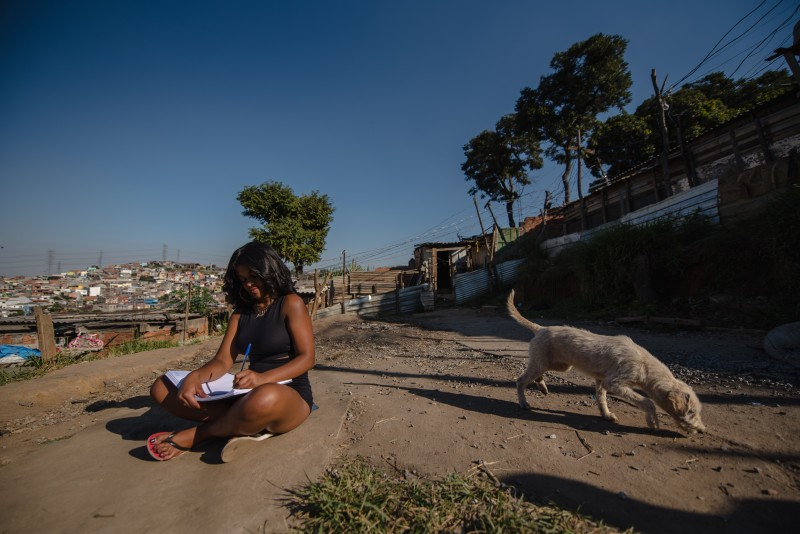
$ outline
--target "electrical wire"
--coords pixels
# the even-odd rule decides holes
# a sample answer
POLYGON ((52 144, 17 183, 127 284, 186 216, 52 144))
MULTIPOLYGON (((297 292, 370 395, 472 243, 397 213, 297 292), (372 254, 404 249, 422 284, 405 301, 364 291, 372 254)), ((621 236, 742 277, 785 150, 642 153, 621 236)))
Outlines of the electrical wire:
MULTIPOLYGON (((784 20, 779 26, 765 37, 754 47, 751 50, 739 64, 730 74, 728 78, 732 78, 735 74, 742 66, 746 60, 756 53, 761 53, 766 48, 769 43, 777 34, 781 30, 786 28, 792 21, 795 15, 800 9, 800 4, 793 12, 791 15, 784 20)), ((780 44, 784 44, 788 38, 787 36, 780 44)))
POLYGON ((740 24, 764 5, 767 0, 762 0, 756 7, 738 20, 717 42, 701 61, 685 75, 671 86, 667 93, 671 91, 676 87, 680 85, 694 74, 698 70, 714 55, 718 53, 717 48, 734 29, 740 24))

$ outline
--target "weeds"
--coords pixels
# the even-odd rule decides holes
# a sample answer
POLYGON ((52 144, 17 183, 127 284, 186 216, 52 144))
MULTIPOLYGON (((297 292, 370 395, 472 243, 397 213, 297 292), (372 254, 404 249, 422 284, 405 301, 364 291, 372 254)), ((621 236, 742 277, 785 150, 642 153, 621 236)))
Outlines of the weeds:
POLYGON ((527 277, 528 299, 537 309, 546 308, 560 315, 590 317, 621 314, 674 314, 703 318, 720 325, 745 325, 751 328, 771 328, 778 324, 795 321, 800 317, 800 214, 800 186, 794 184, 780 195, 762 212, 732 228, 713 226, 699 214, 683 220, 662 219, 639 226, 622 224, 593 236, 591 240, 574 244, 551 259, 544 260, 530 253, 522 276, 527 277))
POLYGON ((117 356, 165 348, 170 348, 180 346, 180 342, 173 340, 145 340, 137 339, 117 345, 110 346, 107 351, 107 356, 117 356))
MULTIPOLYGON (((93 353, 83 354, 79 356, 58 354, 52 362, 46 362, 39 358, 30 358, 24 367, 16 367, 0 370, 0 386, 10 383, 32 379, 43 376, 51 372, 73 364, 109 357, 115 357, 140 352, 180 346, 180 342, 171 340, 134 340, 109 347, 101 353, 93 353)), ((200 340, 192 340, 186 344, 195 344, 200 340)))
POLYGON ((618 532, 614 529, 592 519, 552 506, 537 506, 514 495, 512 490, 482 476, 468 476, 452 473, 437 481, 393 477, 367 464, 363 459, 348 459, 335 467, 328 469, 321 479, 293 492, 289 507, 299 524, 296 530, 304 532, 367 532, 384 533, 407 532, 467 532, 471 533, 508 532, 618 532))

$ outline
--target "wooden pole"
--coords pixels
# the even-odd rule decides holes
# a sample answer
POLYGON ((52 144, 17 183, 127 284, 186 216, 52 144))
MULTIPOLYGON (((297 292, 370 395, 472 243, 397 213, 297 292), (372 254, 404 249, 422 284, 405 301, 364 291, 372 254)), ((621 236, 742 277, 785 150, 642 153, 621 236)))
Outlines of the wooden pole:
POLYGON ((488 208, 494 223, 495 227, 499 232, 502 240, 504 244, 508 244, 504 235, 502 231, 501 230, 494 213, 493 212, 490 201, 486 203, 486 207, 488 208))
POLYGON ((550 204, 551 200, 551 195, 550 191, 545 191, 546 194, 542 210, 541 211, 542 220, 536 242, 539 243, 543 240, 547 222, 547 217, 550 204))
POLYGON ((317 271, 315 269, 315 297, 311 313, 312 318, 315 320, 320 297, 320 292, 322 287, 326 287, 330 276, 330 271, 326 272, 323 284, 321 286, 317 284, 316 280, 318 279, 317 271))
POLYGON ((314 300, 310 314, 312 318, 315 316, 318 304, 320 292, 319 278, 318 269, 314 268, 314 290, 315 288, 314 300))
MULTIPOLYGON (((477 214, 481 228, 489 260, 489 264, 487 267, 489 270, 489 288, 491 293, 491 289, 494 285, 494 279, 492 265, 493 262, 494 244, 490 248, 488 241, 482 221, 480 213, 475 195, 473 195, 473 198, 476 209, 477 214)), ((451 277, 452 280, 452 274, 451 277)))
POLYGON ((54 334, 54 330, 52 318, 49 314, 45 314, 42 307, 38 306, 34 308, 34 312, 37 328, 37 333, 38 345, 43 362, 51 362, 55 359, 56 349, 54 334))
POLYGON ((192 288, 191 280, 188 285, 187 298, 185 308, 185 313, 183 325, 182 340, 182 344, 186 343, 187 330, 188 326, 188 319, 190 308, 190 304, 192 288))
MULTIPOLYGON (((673 192, 671 183, 668 158, 669 158, 669 141, 665 113, 667 105, 663 97, 663 83, 660 89, 657 83, 656 69, 651 69, 651 80, 654 88, 655 94, 659 108, 658 120, 662 138, 662 152, 661 156, 662 176, 666 186, 668 196, 672 196, 673 192)), ((658 193, 656 197, 660 200, 658 193)), ((665 76, 664 85, 667 78, 665 76)))
POLYGON ((588 227, 588 217, 587 217, 585 201, 582 191, 582 141, 581 130, 578 128, 576 137, 577 143, 577 189, 579 200, 581 220, 581 228, 584 232, 588 227))
POLYGON ((488 241, 488 239, 486 236, 485 227, 484 227, 475 195, 473 195, 473 198, 479 222, 487 251, 487 254, 490 254, 491 252, 488 241))
POLYGON ((344 302, 344 296, 346 292, 347 287, 346 282, 346 250, 342 250, 342 255, 342 298, 344 302))

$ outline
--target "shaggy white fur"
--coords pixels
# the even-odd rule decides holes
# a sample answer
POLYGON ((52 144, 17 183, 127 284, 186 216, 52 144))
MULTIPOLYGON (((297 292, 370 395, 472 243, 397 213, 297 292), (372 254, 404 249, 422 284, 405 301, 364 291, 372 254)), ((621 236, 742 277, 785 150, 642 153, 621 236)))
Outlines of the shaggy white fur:
POLYGON ((635 343, 628 336, 603 336, 581 329, 565 326, 544 327, 530 321, 522 316, 515 306, 513 289, 507 298, 507 308, 510 315, 516 322, 532 331, 535 335, 529 344, 527 369, 516 381, 519 405, 524 409, 531 409, 525 397, 526 387, 534 380, 542 394, 549 394, 543 378, 546 371, 568 371, 571 367, 595 379, 597 398, 601 414, 606 420, 617 421, 617 417, 608 408, 606 396, 607 392, 633 404, 645 412, 647 424, 652 428, 658 427, 655 404, 676 420, 683 429, 690 432, 706 431, 701 419, 701 404, 691 387, 674 377, 667 367, 645 349, 635 343), (634 387, 644 391, 647 398, 634 391, 634 387))

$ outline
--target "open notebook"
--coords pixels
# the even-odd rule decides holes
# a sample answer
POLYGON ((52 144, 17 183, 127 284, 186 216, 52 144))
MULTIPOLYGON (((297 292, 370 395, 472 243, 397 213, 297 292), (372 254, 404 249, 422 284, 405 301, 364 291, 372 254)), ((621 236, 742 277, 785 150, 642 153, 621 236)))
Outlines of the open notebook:
MULTIPOLYGON (((237 389, 233 388, 234 374, 228 373, 213 381, 204 383, 202 386, 208 397, 195 397, 200 402, 218 400, 248 393, 252 389, 237 389)), ((183 380, 190 372, 185 370, 168 370, 165 375, 176 387, 180 387, 183 380)), ((291 379, 279 382, 281 384, 291 383, 291 379)))

